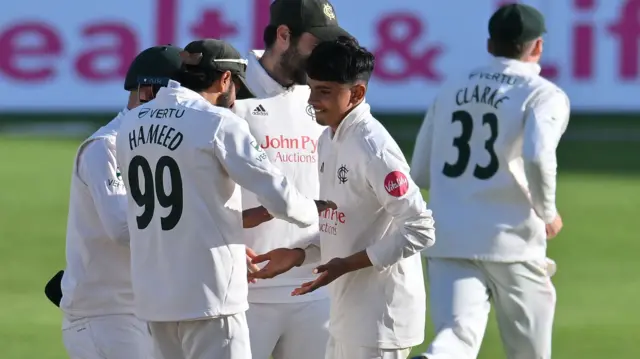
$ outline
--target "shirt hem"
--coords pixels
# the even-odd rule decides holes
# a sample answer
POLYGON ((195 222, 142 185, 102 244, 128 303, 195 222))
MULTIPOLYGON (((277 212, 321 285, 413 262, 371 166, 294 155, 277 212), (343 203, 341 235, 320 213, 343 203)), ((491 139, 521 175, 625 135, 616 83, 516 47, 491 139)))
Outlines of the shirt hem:
POLYGON ((244 312, 248 310, 248 303, 241 306, 231 307, 225 310, 214 310, 209 308, 199 312, 193 312, 189 314, 169 316, 160 316, 148 315, 145 313, 135 314, 140 319, 149 322, 173 322, 188 321, 203 320, 225 316, 229 316, 244 312))

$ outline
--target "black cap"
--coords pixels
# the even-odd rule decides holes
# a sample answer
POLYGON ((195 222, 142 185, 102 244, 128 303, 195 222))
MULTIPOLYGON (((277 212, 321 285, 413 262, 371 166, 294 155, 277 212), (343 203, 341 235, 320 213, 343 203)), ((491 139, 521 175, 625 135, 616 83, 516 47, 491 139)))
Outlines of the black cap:
POLYGON ((223 72, 230 71, 233 76, 242 84, 241 88, 237 89, 236 98, 241 99, 254 98, 255 96, 251 91, 246 82, 246 70, 248 61, 242 57, 238 51, 233 46, 222 40, 212 39, 204 39, 191 42, 185 48, 181 55, 184 64, 196 66, 204 71, 214 71, 223 72))
POLYGON ((182 62, 179 54, 183 50, 179 47, 168 45, 163 46, 155 46, 142 51, 132 62, 125 77, 124 88, 127 92, 137 89, 139 85, 159 85, 166 86, 171 76, 180 69, 182 62))
POLYGON ((354 37, 339 26, 333 6, 327 0, 275 0, 270 7, 270 25, 275 26, 285 25, 289 27, 291 31, 300 33, 307 32, 315 36, 321 41, 332 41, 342 36, 354 37))
POLYGON ((517 4, 508 4, 501 7, 490 18, 488 27, 490 38, 496 41, 514 43, 522 43, 536 39, 546 32, 546 27, 543 15, 536 9, 530 6, 516 3, 517 4))

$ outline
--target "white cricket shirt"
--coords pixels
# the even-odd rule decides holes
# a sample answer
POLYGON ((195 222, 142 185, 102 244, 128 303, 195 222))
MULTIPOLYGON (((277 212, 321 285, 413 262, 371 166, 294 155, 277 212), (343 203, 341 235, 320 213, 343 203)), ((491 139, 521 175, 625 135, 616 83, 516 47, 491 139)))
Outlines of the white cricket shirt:
POLYGON ((128 215, 131 239, 132 282, 136 301, 136 316, 149 321, 180 321, 235 314, 247 310, 247 273, 245 247, 243 242, 240 185, 257 194, 260 202, 273 215, 304 227, 316 224, 318 215, 314 201, 301 195, 271 162, 249 131, 246 122, 227 109, 213 106, 200 95, 171 81, 167 88, 162 88, 155 99, 129 112, 123 119, 117 140, 117 156, 128 195, 128 215))
POLYGON ((341 122, 334 135, 328 127, 319 139, 320 197, 335 201, 338 210, 327 209, 320 217, 320 250, 323 264, 336 257, 344 258, 365 249, 374 266, 346 274, 329 285, 331 304, 330 331, 333 337, 342 338, 357 346, 387 349, 412 347, 423 342, 425 321, 425 290, 420 252, 435 242, 434 223, 418 188, 409 175, 409 167, 399 147, 383 126, 371 115, 369 104, 361 103, 341 122))
POLYGON ((507 262, 546 259, 546 240, 545 223, 550 223, 557 214, 555 203, 556 177, 556 147, 567 126, 570 112, 569 100, 563 91, 539 75, 540 65, 502 58, 495 58, 490 65, 476 69, 445 85, 430 108, 419 133, 412 163, 412 175, 417 184, 430 190, 430 203, 438 229, 438 243, 424 255, 435 257, 464 258, 480 260, 507 262))
POLYGON ((134 307, 130 271, 129 237, 126 214, 126 193, 116 163, 115 145, 117 130, 126 109, 114 119, 96 132, 81 144, 75 158, 71 182, 69 207, 66 238, 66 269, 61 283, 63 295, 60 306, 68 319, 115 314, 134 314, 134 307))
MULTIPOLYGON (((274 165, 308 198, 318 198, 319 192, 317 153, 318 139, 324 128, 315 121, 312 109, 308 104, 310 90, 308 86, 295 86, 284 88, 269 76, 258 60, 262 52, 254 50, 249 56, 249 64, 247 70, 247 83, 258 98, 254 99, 236 101, 233 111, 240 117, 246 120, 251 132, 274 165)), ((318 238, 318 225, 302 228, 282 220, 273 220, 244 231, 245 244, 259 253, 265 253, 273 249, 284 247, 290 248, 305 247, 309 242, 318 238)), ((302 283, 315 279, 312 265, 304 265, 272 279, 258 281, 249 285, 249 301, 257 303, 282 303, 308 301, 326 298, 329 292, 324 288, 304 296, 290 296, 291 291, 302 283)), ((247 189, 242 189, 243 209, 253 208, 260 205, 257 196, 247 189)))

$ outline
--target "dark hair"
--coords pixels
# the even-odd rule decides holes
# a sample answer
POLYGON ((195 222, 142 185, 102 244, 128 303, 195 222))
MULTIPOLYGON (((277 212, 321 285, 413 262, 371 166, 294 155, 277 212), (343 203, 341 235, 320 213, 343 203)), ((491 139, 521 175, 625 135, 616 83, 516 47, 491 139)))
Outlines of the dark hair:
POLYGON ((491 40, 492 46, 492 55, 511 59, 519 59, 523 57, 535 40, 524 42, 507 42, 501 41, 491 40))
POLYGON ((324 81, 335 82, 343 84, 350 84, 360 81, 368 82, 374 70, 375 60, 374 55, 365 48, 360 46, 355 39, 347 37, 341 37, 334 41, 323 42, 316 46, 307 60, 306 71, 309 78, 320 81, 324 81))
MULTIPOLYGON (((276 41, 277 35, 277 29, 280 25, 268 25, 264 30, 263 34, 263 38, 265 49, 270 49, 276 41)), ((291 35, 291 44, 296 45, 299 39, 302 34, 302 32, 296 30, 290 27, 289 28, 291 35)), ((282 24, 285 25, 287 24, 282 24)))
POLYGON ((223 76, 223 72, 215 71, 206 71, 197 66, 183 64, 180 70, 173 75, 171 79, 179 82, 182 86, 196 92, 201 92, 209 88, 218 80, 223 76))

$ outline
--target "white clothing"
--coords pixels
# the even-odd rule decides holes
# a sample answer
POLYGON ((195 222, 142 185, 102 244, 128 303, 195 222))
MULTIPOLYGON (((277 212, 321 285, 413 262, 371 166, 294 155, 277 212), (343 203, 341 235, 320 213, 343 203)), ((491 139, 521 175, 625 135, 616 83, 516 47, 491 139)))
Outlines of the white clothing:
POLYGON ((419 189, 409 177, 409 167, 399 147, 383 126, 371 115, 369 105, 361 103, 341 122, 334 135, 328 127, 319 140, 320 196, 336 202, 337 210, 328 209, 320 214, 320 250, 323 264, 336 257, 343 258, 362 251, 366 252, 373 266, 346 274, 329 285, 331 302, 330 333, 334 338, 349 338, 350 345, 383 349, 403 349, 422 343, 424 335, 425 293, 420 252, 433 244, 435 240, 433 220, 419 189))
POLYGON ((419 133, 414 152, 411 175, 419 186, 430 190, 430 203, 438 229, 438 243, 424 255, 431 257, 460 258, 505 262, 543 260, 546 255, 546 241, 545 223, 550 223, 557 214, 555 203, 556 175, 556 147, 568 124, 570 110, 568 98, 562 90, 539 75, 540 65, 501 58, 496 58, 490 65, 479 68, 445 85, 429 109, 419 133))
POLYGON ((155 357, 152 342, 146 322, 141 321, 133 315, 109 315, 79 319, 72 322, 67 322, 63 331, 63 342, 70 359, 119 359, 128 358, 151 359, 155 357))
POLYGON ((551 348, 552 330, 556 298, 555 289, 545 269, 546 265, 545 261, 531 261, 515 263, 503 263, 460 259, 428 258, 428 272, 430 291, 430 311, 437 334, 425 355, 430 359, 473 359, 477 357, 486 327, 490 308, 490 301, 495 304, 496 316, 506 353, 508 359, 551 359, 551 348))
POLYGON ((316 225, 318 218, 315 202, 301 195, 269 160, 249 131, 247 123, 227 109, 213 106, 198 94, 171 80, 168 87, 160 89, 155 99, 131 111, 124 117, 117 141, 117 155, 128 196, 128 215, 131 238, 132 281, 136 300, 136 314, 144 320, 173 322, 237 314, 248 309, 245 247, 242 238, 240 185, 257 194, 260 201, 271 214, 302 227, 316 225))
POLYGON ((126 214, 126 192, 116 164, 115 143, 117 131, 125 110, 108 124, 97 131, 80 145, 74 163, 71 184, 66 239, 66 268, 61 284, 63 295, 60 306, 67 317, 87 317, 118 314, 134 314, 134 308, 130 269, 129 237, 126 214))
MULTIPOLYGON (((247 82, 254 93, 266 95, 257 99, 236 101, 233 110, 238 116, 246 120, 252 134, 270 159, 302 194, 309 198, 319 198, 319 189, 317 155, 317 144, 324 127, 317 124, 307 103, 310 91, 308 86, 295 86, 285 89, 270 77, 259 62, 255 51, 249 57, 249 64, 247 70, 247 82)), ((288 272, 268 280, 262 280, 249 285, 249 303, 287 303, 316 300, 328 297, 328 291, 324 288, 304 296, 291 296, 290 293, 302 283, 314 280, 313 266, 308 265, 294 268, 288 272)), ((288 248, 305 247, 313 240, 317 241, 319 235, 317 226, 302 228, 285 221, 273 220, 244 231, 245 244, 257 253, 265 253, 271 250, 284 247, 288 248)), ((260 206, 258 198, 250 190, 242 189, 243 210, 260 206)))
POLYGON ((190 321, 170 322, 149 322, 149 328, 156 351, 164 359, 252 359, 245 313, 242 312, 234 315, 190 321))
POLYGON ((253 359, 294 359, 298 358, 311 359, 324 359, 327 341, 329 337, 328 331, 330 304, 328 297, 325 299, 299 303, 251 303, 246 315, 249 328, 251 343, 251 350, 253 359))
POLYGON ((406 359, 409 355, 412 348, 392 349, 383 349, 372 347, 365 347, 357 346, 347 340, 335 340, 332 336, 325 347, 327 347, 325 359, 406 359))

